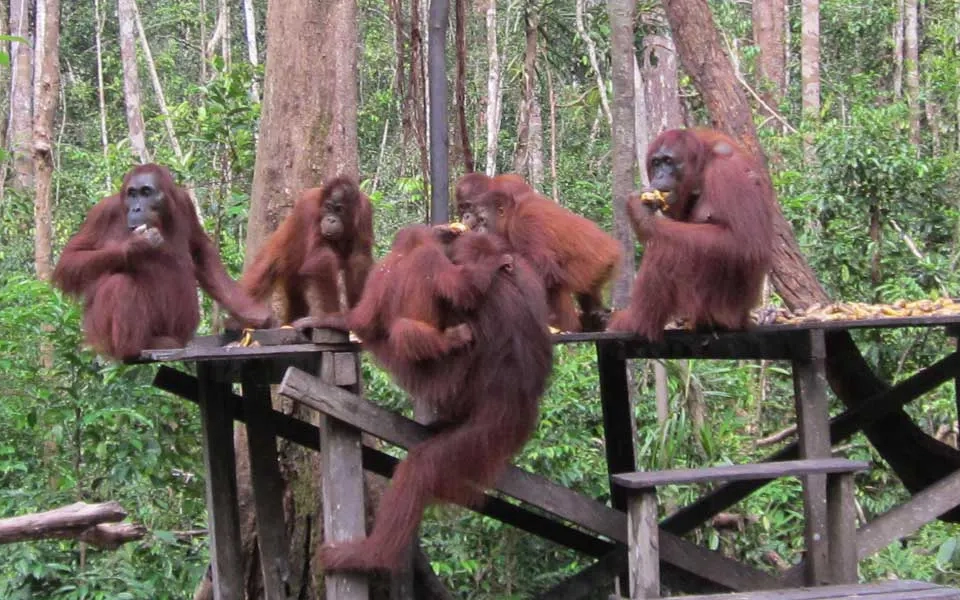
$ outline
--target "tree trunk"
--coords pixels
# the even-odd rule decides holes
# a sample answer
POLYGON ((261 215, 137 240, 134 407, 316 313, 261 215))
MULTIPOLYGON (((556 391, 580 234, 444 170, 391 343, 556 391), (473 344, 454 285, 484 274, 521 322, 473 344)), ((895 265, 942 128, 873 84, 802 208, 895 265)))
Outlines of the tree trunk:
MULTIPOLYGON (((706 0, 666 0, 665 5, 682 63, 707 105, 713 126, 739 139, 747 150, 759 158, 763 157, 749 109, 729 61, 723 56, 718 33, 706 0)), ((889 463, 908 490, 915 493, 960 468, 960 452, 926 435, 900 410, 880 420, 865 430, 868 439, 889 463)), ((799 250, 792 229, 775 204, 774 223, 776 241, 772 279, 776 290, 788 307, 793 308, 828 302, 829 298, 799 250)), ((888 384, 877 378, 861 355, 848 332, 827 334, 827 379, 834 392, 848 406, 858 406, 871 396, 889 389, 888 384)), ((954 522, 960 517, 960 511, 955 510, 940 517, 954 522)))
POLYGON ((141 94, 137 63, 135 32, 135 19, 136 9, 134 0, 118 0, 119 32, 126 112, 132 151, 142 163, 150 162, 150 156, 146 148, 145 127, 142 113, 141 94))
POLYGON ((548 65, 546 70, 548 86, 549 118, 550 122, 550 157, 551 179, 551 194, 554 201, 559 203, 558 181, 557 160, 557 140, 556 97, 552 75, 552 71, 548 65))
POLYGON ((36 30, 34 60, 34 101, 35 113, 33 123, 33 157, 35 177, 35 267, 38 279, 49 281, 52 271, 52 229, 51 192, 53 168, 53 155, 52 132, 59 94, 59 50, 60 0, 38 0, 36 7, 36 30))
POLYGON ((142 48, 158 105, 162 116, 171 146, 178 161, 182 163, 184 158, 182 150, 178 141, 170 115, 166 104, 165 97, 155 64, 135 0, 128 0, 131 5, 140 43, 142 48))
POLYGON ((618 276, 614 283, 611 303, 614 308, 625 308, 629 302, 630 293, 635 271, 635 249, 633 235, 627 214, 627 199, 635 188, 636 137, 635 132, 635 71, 634 27, 635 3, 631 0, 608 0, 608 15, 611 26, 611 75, 613 94, 613 104, 611 108, 613 220, 613 234, 623 247, 623 258, 618 276))
POLYGON ((819 40, 820 20, 819 0, 801 0, 801 68, 802 108, 805 118, 818 120, 820 109, 820 53, 819 40))
POLYGON ((502 90, 497 35, 497 15, 496 0, 489 0, 486 12, 488 70, 487 85, 487 100, 486 117, 487 137, 485 171, 488 176, 494 176, 496 172, 496 161, 498 145, 501 111, 502 90))
POLYGON ((905 11, 904 34, 904 64, 906 93, 910 114, 910 142, 919 146, 920 140, 920 121, 921 117, 920 100, 919 59, 919 39, 918 6, 919 0, 905 0, 904 7, 905 11))
POLYGON ((34 38, 31 27, 30 10, 33 4, 31 0, 10 0, 10 34, 25 39, 30 43, 11 41, 11 55, 10 112, 7 141, 13 156, 14 173, 13 180, 13 189, 25 192, 33 187, 32 133, 33 97, 32 80, 33 74, 33 52, 34 38))
POLYGON ((105 189, 109 189, 111 183, 109 171, 108 150, 109 146, 103 75, 102 44, 102 35, 105 19, 101 12, 100 5, 100 0, 95 0, 95 40, 97 71, 97 83, 100 125, 101 141, 105 167, 106 170, 105 189))
POLYGON ((635 52, 631 52, 633 65, 634 78, 634 128, 636 167, 639 172, 641 183, 644 188, 649 184, 649 179, 646 171, 645 160, 651 138, 649 125, 650 117, 643 78, 635 52))
MULTIPOLYGON (((600 98, 601 106, 610 126, 613 127, 613 119, 605 85, 597 56, 597 52, 596 45, 589 35, 584 23, 584 16, 586 0, 576 0, 575 17, 575 23, 577 32, 586 47, 589 61, 594 74, 600 98)), ((633 46, 631 43, 631 54, 633 51, 633 46)))
MULTIPOLYGON (((10 68, 0 69, 0 124, 0 148, 7 149, 7 127, 10 115, 10 68)), ((0 36, 9 36, 9 23, 8 4, 0 1, 0 36)), ((5 39, 0 39, 0 51, 11 57, 12 55, 10 42, 5 39)), ((6 165, 4 164, 0 173, 0 205, 2 205, 3 193, 3 184, 2 180, 6 178, 6 165)))
POLYGON ((754 39, 759 51, 757 67, 760 96, 769 107, 776 109, 783 98, 785 81, 784 76, 785 69, 784 32, 785 0, 754 0, 752 7, 753 29, 754 39))
POLYGON ((668 129, 683 127, 684 123, 679 97, 677 54, 673 39, 669 34, 661 35, 656 34, 644 36, 643 44, 643 54, 641 73, 644 85, 649 128, 649 135, 651 139, 668 129))
MULTIPOLYGON (((252 0, 243 0, 245 23, 245 29, 248 55, 248 59, 251 65, 255 67, 259 64, 258 59, 258 53, 256 35, 256 23, 254 9, 252 0)), ((253 102, 259 102, 259 88, 255 75, 251 80, 251 86, 250 95, 253 102)))
POLYGON ((540 189, 543 183, 542 134, 542 125, 536 73, 536 60, 538 49, 538 32, 539 16, 532 6, 528 6, 525 15, 525 46, 523 70, 523 95, 518 113, 517 136, 518 144, 514 159, 514 171, 526 175, 531 185, 536 189, 540 189))
POLYGON ((466 7, 466 0, 455 0, 455 29, 456 51, 456 80, 455 84, 457 115, 462 158, 465 172, 473 172, 475 169, 473 153, 471 147, 466 115, 466 94, 465 90, 467 74, 466 69, 466 28, 467 24, 466 7))
POLYGON ((904 34, 905 12, 905 0, 897 0, 897 18, 894 24, 892 34, 894 45, 894 50, 893 54, 894 62, 894 71, 892 84, 895 98, 901 98, 903 91, 904 63, 904 34))

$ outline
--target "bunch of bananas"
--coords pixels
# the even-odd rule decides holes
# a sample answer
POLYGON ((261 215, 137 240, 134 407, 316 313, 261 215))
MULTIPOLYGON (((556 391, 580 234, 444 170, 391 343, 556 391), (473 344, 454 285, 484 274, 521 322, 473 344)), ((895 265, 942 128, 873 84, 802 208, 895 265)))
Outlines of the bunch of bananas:
POLYGON ((890 304, 872 304, 857 302, 841 302, 824 305, 818 304, 794 311, 784 308, 765 307, 754 311, 752 316, 755 322, 763 324, 794 324, 831 321, 848 321, 872 319, 917 317, 960 316, 960 303, 950 298, 912 300, 899 300, 890 304))
POLYGON ((665 211, 668 207, 667 199, 669 195, 669 192, 663 192, 659 190, 645 190, 639 194, 640 201, 646 204, 652 206, 661 211, 665 211))

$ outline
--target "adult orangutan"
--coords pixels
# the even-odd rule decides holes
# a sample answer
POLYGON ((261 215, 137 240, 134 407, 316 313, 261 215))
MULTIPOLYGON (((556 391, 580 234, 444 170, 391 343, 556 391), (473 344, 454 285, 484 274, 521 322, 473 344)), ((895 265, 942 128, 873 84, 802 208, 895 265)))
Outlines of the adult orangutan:
POLYGON ((544 281, 550 312, 549 323, 562 331, 598 330, 604 328, 608 314, 602 297, 604 286, 614 277, 622 256, 621 244, 591 221, 532 191, 516 193, 494 188, 477 197, 472 203, 477 219, 476 231, 497 233, 503 237, 514 251, 528 260, 544 281), (581 310, 579 318, 571 294, 575 294, 581 310))
POLYGON ((346 177, 337 177, 322 187, 305 190, 297 200, 292 211, 265 243, 241 279, 241 285, 256 300, 266 300, 276 286, 281 288, 284 305, 281 319, 287 323, 309 315, 338 312, 340 308, 339 272, 343 270, 346 298, 350 307, 358 302, 373 261, 372 255, 373 239, 372 206, 367 196, 361 192, 356 182, 346 177))
MULTIPOLYGON (((497 237, 468 231, 450 241, 447 250, 452 263, 437 259, 431 271, 416 270, 398 261, 373 273, 360 303, 347 317, 347 323, 359 333, 365 345, 415 401, 428 403, 437 416, 433 436, 412 449, 394 472, 392 483, 381 499, 372 533, 365 539, 324 545, 319 556, 326 570, 397 569, 427 505, 435 501, 471 505, 481 500, 483 487, 491 485, 531 435, 537 422, 539 401, 552 368, 552 346, 545 323, 547 313, 542 282, 522 258, 509 256, 509 247, 497 237), (472 341, 429 359, 414 360, 404 344, 391 344, 392 324, 413 313, 445 332, 461 326, 470 330, 472 341), (462 269, 457 287, 469 292, 457 303, 424 282, 444 280, 457 281, 450 268, 462 269)), ((435 244, 424 236, 420 240, 430 248, 435 244)))
POLYGON ((638 240, 644 244, 644 254, 633 286, 629 308, 613 316, 609 329, 636 333, 650 340, 661 340, 664 327, 673 316, 683 319, 692 327, 745 328, 749 323, 749 310, 759 302, 764 277, 771 265, 774 240, 771 210, 774 192, 759 165, 729 137, 719 132, 705 129, 680 129, 663 132, 650 146, 646 161, 652 193, 635 194, 628 201, 628 214, 638 240))
POLYGON ((98 352, 120 360, 137 357, 143 349, 182 347, 193 337, 199 322, 197 283, 240 322, 249 326, 265 326, 271 321, 270 309, 245 294, 226 273, 215 246, 203 230, 187 192, 175 184, 170 173, 165 167, 149 164, 134 168, 125 175, 120 192, 97 203, 89 212, 80 230, 66 245, 53 273, 53 283, 63 291, 84 301, 84 329, 87 342, 98 352))
POLYGON ((482 173, 472 172, 464 175, 459 179, 455 187, 455 197, 458 215, 462 224, 471 229, 475 229, 478 223, 474 206, 475 200, 484 193, 494 189, 516 196, 535 191, 520 175, 511 173, 498 175, 491 177, 482 173))

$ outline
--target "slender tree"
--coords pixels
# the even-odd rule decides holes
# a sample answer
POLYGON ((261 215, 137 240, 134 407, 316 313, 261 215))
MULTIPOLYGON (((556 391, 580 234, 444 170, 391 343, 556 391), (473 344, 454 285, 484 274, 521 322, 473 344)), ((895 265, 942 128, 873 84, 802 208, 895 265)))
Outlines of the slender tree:
POLYGON ((106 185, 104 189, 109 188, 111 182, 110 178, 108 158, 109 146, 103 72, 102 37, 105 18, 101 11, 100 4, 100 0, 95 0, 94 4, 95 14, 95 41, 97 72, 97 83, 101 141, 103 155, 107 170, 105 180, 106 185))
POLYGON ((806 119, 818 120, 821 105, 820 94, 820 5, 819 0, 801 0, 801 65, 802 107, 806 119))
POLYGON ((34 102, 35 112, 33 122, 33 156, 35 179, 35 267, 38 278, 49 281, 52 270, 52 227, 51 192, 53 169, 53 152, 52 133, 59 95, 60 71, 59 58, 60 0, 38 0, 36 7, 36 40, 34 58, 34 102))
POLYGON ((754 41, 759 50, 757 69, 761 97, 769 107, 776 109, 783 97, 785 87, 785 62, 784 41, 786 0, 755 0, 752 4, 752 18, 754 41))
POLYGON ((910 115, 909 123, 910 141, 914 144, 919 146, 920 140, 920 122, 921 118, 919 64, 919 0, 904 0, 904 74, 906 89, 906 94, 910 115))
POLYGON ((150 156, 146 146, 145 127, 142 111, 140 83, 137 64, 136 41, 136 8, 134 0, 118 0, 118 11, 121 58, 123 69, 124 94, 131 149, 142 163, 150 162, 150 156))
POLYGON ((32 133, 33 98, 33 53, 32 49, 34 37, 31 26, 31 9, 34 3, 30 0, 10 0, 10 34, 28 42, 12 41, 11 48, 10 108, 7 141, 13 154, 13 188, 22 191, 30 190, 33 186, 32 133))
POLYGON ((586 0, 576 0, 575 7, 575 24, 578 35, 586 47, 588 57, 596 82, 600 98, 601 106, 610 126, 613 127, 613 119, 610 104, 607 95, 606 85, 598 61, 596 44, 590 36, 584 22, 584 17, 586 0))
POLYGON ((486 12, 487 51, 488 63, 487 90, 486 123, 486 154, 485 171, 487 175, 492 176, 496 174, 496 159, 497 155, 501 114, 502 87, 500 62, 497 35, 497 13, 496 0, 489 0, 486 12))
POLYGON ((514 171, 526 175, 532 186, 541 190, 544 179, 542 121, 536 63, 539 43, 539 14, 535 8, 528 3, 525 14, 525 43, 523 70, 523 91, 517 121, 517 148, 514 158, 514 171))
MULTIPOLYGON (((253 0, 243 0, 248 59, 251 65, 255 68, 259 63, 256 33, 256 22, 253 4, 253 0)), ((255 76, 251 81, 251 100, 254 102, 259 102, 259 88, 255 76)))
POLYGON ((164 91, 158 75, 149 44, 135 0, 128 0, 131 5, 141 48, 143 52, 148 71, 158 106, 162 115, 170 144, 178 161, 182 162, 184 158, 166 102, 164 91))

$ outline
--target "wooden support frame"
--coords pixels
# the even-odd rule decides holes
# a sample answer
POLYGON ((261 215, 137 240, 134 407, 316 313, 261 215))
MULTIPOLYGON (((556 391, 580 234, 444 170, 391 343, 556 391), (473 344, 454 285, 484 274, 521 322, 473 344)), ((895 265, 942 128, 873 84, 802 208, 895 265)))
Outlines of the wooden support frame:
POLYGON ((229 418, 225 405, 226 397, 230 393, 229 386, 215 381, 209 365, 198 365, 199 399, 203 437, 204 464, 207 476, 206 488, 209 528, 209 538, 215 600, 243 600, 243 583, 240 524, 237 497, 236 467, 233 438, 233 419, 229 418))
MULTIPOLYGON (((825 344, 823 331, 809 331, 810 356, 793 360, 793 370, 800 456, 807 459, 828 458, 831 452, 825 360, 825 344)), ((807 571, 805 584, 810 585, 824 585, 830 583, 832 573, 828 532, 828 526, 826 476, 821 473, 803 476, 803 501, 805 520, 805 534, 807 571)))
POLYGON ((628 500, 629 576, 629 600, 643 600, 660 598, 659 540, 657 518, 657 497, 655 488, 642 489, 628 500))
POLYGON ((288 557, 288 546, 282 500, 284 486, 278 462, 276 429, 270 416, 273 411, 269 385, 263 383, 265 370, 260 362, 256 361, 244 369, 241 381, 246 408, 251 417, 247 423, 247 441, 261 568, 264 580, 264 600, 289 600, 290 594, 291 570, 288 557))

